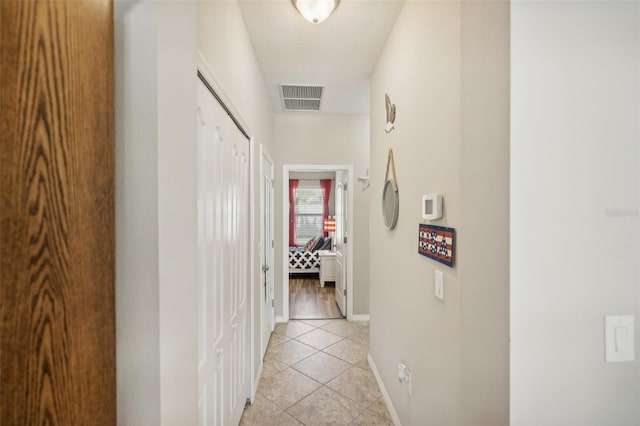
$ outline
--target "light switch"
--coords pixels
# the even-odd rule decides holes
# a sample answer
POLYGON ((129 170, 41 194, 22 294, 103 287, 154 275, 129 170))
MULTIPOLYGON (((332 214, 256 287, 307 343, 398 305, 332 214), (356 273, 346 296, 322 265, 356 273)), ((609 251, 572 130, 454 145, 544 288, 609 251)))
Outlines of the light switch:
POLYGON ((435 279, 435 296, 439 299, 443 301, 444 301, 444 281, 443 272, 436 270, 434 275, 435 279))
POLYGON ((626 327, 622 327, 616 326, 615 329, 615 335, 614 339, 615 343, 615 348, 617 352, 623 352, 627 351, 629 347, 628 342, 628 330, 626 327))
POLYGON ((609 316, 605 317, 605 335, 606 357, 606 362, 614 362, 635 361, 634 328, 634 315, 625 315, 623 316, 609 316))

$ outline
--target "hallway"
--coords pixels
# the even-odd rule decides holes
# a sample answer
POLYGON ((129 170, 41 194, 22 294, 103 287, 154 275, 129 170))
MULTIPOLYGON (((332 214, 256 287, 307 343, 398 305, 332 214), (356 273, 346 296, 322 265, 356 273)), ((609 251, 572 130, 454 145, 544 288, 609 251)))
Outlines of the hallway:
POLYGON ((263 370, 254 404, 245 408, 240 425, 372 425, 393 425, 392 421, 367 360, 369 337, 368 325, 352 323, 345 320, 311 320, 294 321, 278 324, 272 336, 265 357, 263 370))

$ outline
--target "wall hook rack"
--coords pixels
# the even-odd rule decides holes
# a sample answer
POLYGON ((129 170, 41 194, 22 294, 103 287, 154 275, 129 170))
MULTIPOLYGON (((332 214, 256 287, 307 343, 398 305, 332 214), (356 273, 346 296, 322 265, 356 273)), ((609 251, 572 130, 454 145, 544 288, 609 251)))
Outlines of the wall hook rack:
POLYGON ((366 169, 366 175, 364 176, 360 176, 356 179, 363 184, 362 189, 363 191, 367 189, 369 186, 370 185, 369 180, 369 169, 366 169))

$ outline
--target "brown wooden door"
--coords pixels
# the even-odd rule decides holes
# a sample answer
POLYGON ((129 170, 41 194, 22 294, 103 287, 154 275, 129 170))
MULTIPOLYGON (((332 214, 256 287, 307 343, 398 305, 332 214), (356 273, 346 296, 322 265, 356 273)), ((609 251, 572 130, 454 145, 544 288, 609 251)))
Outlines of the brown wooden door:
POLYGON ((112 5, 109 0, 35 1, 17 1, 1 0, 0 5, 0 310, 1 318, 0 351, 0 425, 111 425, 116 424, 114 268, 114 197, 113 26, 112 5))

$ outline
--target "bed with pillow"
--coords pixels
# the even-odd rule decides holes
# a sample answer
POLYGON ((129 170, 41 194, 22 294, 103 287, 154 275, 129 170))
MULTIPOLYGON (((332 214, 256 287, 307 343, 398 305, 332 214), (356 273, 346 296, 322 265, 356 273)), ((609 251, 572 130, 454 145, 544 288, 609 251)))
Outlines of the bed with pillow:
POLYGON ((331 238, 325 238, 321 237, 313 238, 306 243, 304 247, 289 247, 289 273, 319 273, 320 267, 319 256, 318 251, 330 249, 331 245, 331 238))

